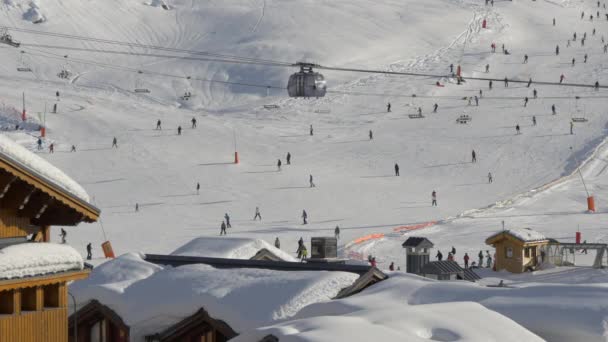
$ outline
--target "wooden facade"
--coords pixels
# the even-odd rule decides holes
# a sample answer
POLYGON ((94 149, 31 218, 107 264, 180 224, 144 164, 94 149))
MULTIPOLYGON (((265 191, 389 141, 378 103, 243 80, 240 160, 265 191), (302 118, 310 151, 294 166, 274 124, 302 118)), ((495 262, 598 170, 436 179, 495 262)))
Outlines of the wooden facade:
POLYGON ((486 244, 491 245, 495 248, 495 265, 496 271, 506 270, 512 273, 522 273, 528 270, 534 270, 539 263, 541 247, 546 246, 549 242, 548 240, 532 241, 523 241, 505 231, 499 234, 494 235, 486 240, 486 244))
MULTIPOLYGON (((48 242, 50 238, 50 225, 74 226, 82 222, 93 222, 98 219, 100 212, 97 208, 68 192, 53 182, 5 154, 0 153, 0 249, 15 244, 26 243, 29 235, 29 241, 48 242)), ((8 279, 0 272, 0 342, 64 342, 68 340, 68 297, 67 282, 87 278, 90 271, 82 270, 8 279)))
POLYGON ((78 334, 77 339, 74 338, 74 334, 70 333, 68 341, 73 342, 90 342, 94 341, 103 342, 130 342, 130 328, 125 323, 120 316, 116 314, 113 310, 95 300, 93 300, 80 309, 74 314, 70 316, 68 326, 70 332, 74 332, 74 325, 77 325, 76 329, 78 334))

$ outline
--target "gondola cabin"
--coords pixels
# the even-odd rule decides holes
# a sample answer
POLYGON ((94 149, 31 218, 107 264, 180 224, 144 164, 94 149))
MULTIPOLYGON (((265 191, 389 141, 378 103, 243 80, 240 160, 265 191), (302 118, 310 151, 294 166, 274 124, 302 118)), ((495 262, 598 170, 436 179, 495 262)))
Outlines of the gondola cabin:
POLYGON ((78 251, 68 245, 49 243, 51 225, 74 226, 82 222, 95 222, 99 216, 99 210, 88 202, 88 196, 80 186, 55 167, 4 136, 0 134, 0 341, 39 342, 68 341, 68 282, 88 277, 89 271, 84 266, 83 258, 78 251))
POLYGON ((326 82, 324 76, 321 74, 313 71, 314 64, 298 63, 297 66, 300 66, 300 71, 291 75, 288 82, 288 93, 290 97, 324 97, 326 93, 326 82))

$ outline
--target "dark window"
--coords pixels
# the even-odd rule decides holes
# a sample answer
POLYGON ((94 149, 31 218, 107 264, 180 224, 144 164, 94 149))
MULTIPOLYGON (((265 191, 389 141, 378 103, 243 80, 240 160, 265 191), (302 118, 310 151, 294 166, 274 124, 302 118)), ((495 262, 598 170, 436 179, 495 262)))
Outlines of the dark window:
POLYGON ((60 306, 59 299, 59 284, 55 284, 51 285, 48 285, 43 287, 44 295, 44 307, 47 308, 57 308, 60 306))
POLYGON ((530 257, 530 249, 531 248, 527 247, 524 249, 525 257, 528 258, 530 257))
POLYGON ((21 289, 21 311, 36 311, 36 287, 28 287, 30 288, 25 288, 21 289))
POLYGON ((9 315, 14 313, 14 293, 13 289, 8 291, 0 291, 0 314, 7 314, 9 315))

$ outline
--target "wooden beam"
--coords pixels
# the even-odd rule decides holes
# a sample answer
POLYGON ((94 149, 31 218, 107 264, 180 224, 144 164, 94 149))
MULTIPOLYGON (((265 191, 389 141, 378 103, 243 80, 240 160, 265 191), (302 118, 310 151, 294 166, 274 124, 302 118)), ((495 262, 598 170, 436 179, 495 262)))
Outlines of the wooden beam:
POLYGON ((14 289, 25 288, 35 286, 42 286, 50 284, 62 283, 75 280, 85 279, 89 276, 90 270, 86 269, 85 270, 64 272, 41 276, 14 279, 4 280, 0 280, 0 291, 14 289))
POLYGON ((4 198, 4 197, 9 190, 11 186, 18 178, 14 176, 13 176, 11 180, 3 187, 2 192, 0 192, 0 199, 4 198))

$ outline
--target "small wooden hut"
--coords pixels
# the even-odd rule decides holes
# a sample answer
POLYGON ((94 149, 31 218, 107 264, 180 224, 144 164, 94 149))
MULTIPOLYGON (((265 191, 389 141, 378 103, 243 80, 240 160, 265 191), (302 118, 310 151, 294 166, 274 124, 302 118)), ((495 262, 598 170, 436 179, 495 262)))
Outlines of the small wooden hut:
POLYGON ((521 229, 513 229, 501 231, 491 236, 486 239, 486 244, 493 246, 496 249, 495 266, 496 271, 505 270, 514 273, 521 273, 530 270, 534 270, 541 262, 541 248, 547 245, 549 241, 544 235, 528 228, 521 229))

